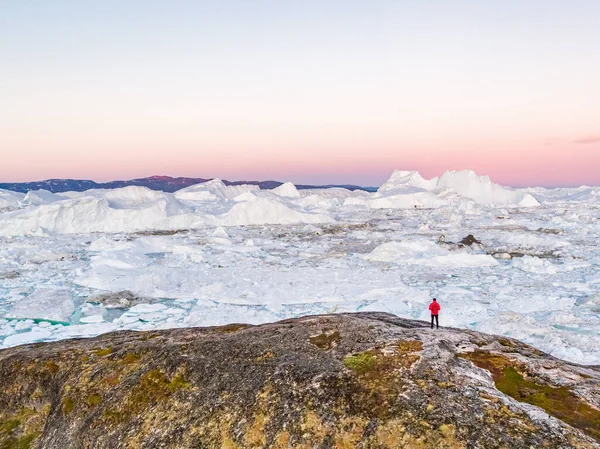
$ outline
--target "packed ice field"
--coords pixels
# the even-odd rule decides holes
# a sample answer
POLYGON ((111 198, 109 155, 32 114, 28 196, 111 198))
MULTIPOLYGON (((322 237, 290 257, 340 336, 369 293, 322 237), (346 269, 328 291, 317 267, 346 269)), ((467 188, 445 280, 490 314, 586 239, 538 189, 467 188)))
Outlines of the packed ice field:
POLYGON ((512 189, 500 186, 470 171, 450 172, 428 181, 415 172, 398 171, 375 193, 342 189, 298 190, 290 183, 273 190, 260 190, 254 186, 226 186, 218 179, 170 194, 137 187, 56 194, 38 190, 23 194, 0 190, 0 348, 28 343, 91 336, 124 329, 144 330, 237 323, 256 324, 311 314, 383 310, 406 318, 429 320, 429 299, 437 297, 441 305, 440 324, 514 337, 557 357, 582 364, 600 364, 600 188, 546 189, 542 188, 512 189))

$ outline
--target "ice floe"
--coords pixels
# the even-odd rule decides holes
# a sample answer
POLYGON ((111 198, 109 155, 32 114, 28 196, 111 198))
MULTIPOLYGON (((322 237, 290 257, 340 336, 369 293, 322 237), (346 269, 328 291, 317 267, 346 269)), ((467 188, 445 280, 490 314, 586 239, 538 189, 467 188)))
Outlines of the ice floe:
POLYGON ((238 322, 254 324, 310 314, 365 311, 383 311, 414 319, 428 319, 427 303, 436 295, 442 306, 441 324, 518 337, 544 351, 580 363, 600 363, 600 251, 596 242, 600 234, 600 189, 594 186, 571 189, 510 189, 469 171, 451 172, 427 180, 417 172, 397 171, 375 192, 328 189, 299 190, 289 182, 274 190, 260 190, 256 185, 228 186, 218 179, 170 194, 140 187, 55 194, 39 191, 20 194, 0 190, 0 346, 7 347, 33 342, 92 336, 120 329, 145 330, 238 322))
POLYGON ((15 303, 5 316, 7 318, 23 319, 27 318, 54 321, 57 322, 69 322, 70 318, 74 311, 74 305, 71 292, 67 289, 58 289, 40 288, 15 303))

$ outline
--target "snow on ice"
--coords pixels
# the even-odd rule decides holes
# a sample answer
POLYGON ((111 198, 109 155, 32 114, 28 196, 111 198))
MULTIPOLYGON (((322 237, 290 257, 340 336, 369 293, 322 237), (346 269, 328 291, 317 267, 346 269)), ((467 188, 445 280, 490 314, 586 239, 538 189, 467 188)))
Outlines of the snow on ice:
POLYGON ((32 293, 16 302, 9 311, 5 314, 5 318, 22 319, 40 319, 59 322, 69 322, 74 310, 74 304, 72 300, 71 292, 67 289, 53 289, 44 288, 36 290, 32 293))
POLYGON ((55 194, 35 190, 24 195, 0 190, 0 347, 77 337, 87 337, 122 329, 143 330, 244 322, 254 324, 310 314, 382 310, 412 319, 428 319, 427 305, 432 295, 440 299, 442 324, 516 337, 556 356, 580 363, 600 364, 600 218, 600 187, 510 189, 469 171, 449 172, 428 181, 415 171, 396 171, 375 193, 332 189, 297 190, 291 182, 269 191, 253 186, 227 186, 218 179, 170 194, 140 187, 55 194), (470 233, 481 243, 461 242, 470 233))

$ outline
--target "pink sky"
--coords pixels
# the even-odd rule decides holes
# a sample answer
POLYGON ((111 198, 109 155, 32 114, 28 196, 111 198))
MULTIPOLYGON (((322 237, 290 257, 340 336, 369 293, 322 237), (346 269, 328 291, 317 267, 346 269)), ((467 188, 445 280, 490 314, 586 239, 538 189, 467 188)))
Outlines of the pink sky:
POLYGON ((167 149, 110 151, 99 149, 84 151, 31 153, 31 158, 22 158, 0 168, 0 182, 41 180, 51 178, 73 178, 103 181, 149 176, 157 174, 175 176, 204 177, 217 177, 233 180, 261 180, 272 179, 302 183, 353 183, 365 185, 378 185, 385 181, 394 169, 415 169, 428 178, 441 175, 445 170, 473 169, 479 174, 487 174, 496 182, 515 186, 538 185, 554 186, 587 184, 600 186, 600 144, 595 142, 580 143, 567 142, 546 143, 500 148, 440 151, 435 148, 421 148, 412 151, 392 148, 357 149, 343 150, 311 147, 292 151, 252 150, 247 148, 242 151, 180 151, 167 149))
POLYGON ((290 2, 224 0, 210 3, 181 0, 176 9, 163 2, 72 2, 60 0, 53 2, 8 2, 0 18, 0 182, 66 178, 109 180, 160 175, 256 180, 271 179, 301 183, 349 183, 378 186, 396 169, 416 169, 429 178, 450 169, 472 169, 504 185, 600 185, 600 3, 596 0, 546 0, 486 2, 463 0, 426 2, 382 0, 373 4, 343 0, 290 2))

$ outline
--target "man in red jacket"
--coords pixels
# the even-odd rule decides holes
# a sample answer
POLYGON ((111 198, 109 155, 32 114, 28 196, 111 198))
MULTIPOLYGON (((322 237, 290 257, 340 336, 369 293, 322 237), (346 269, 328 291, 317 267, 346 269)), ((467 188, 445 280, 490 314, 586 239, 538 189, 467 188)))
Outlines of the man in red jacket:
POLYGON ((434 298, 429 306, 429 310, 431 311, 431 327, 433 330, 434 324, 434 318, 436 323, 436 327, 439 328, 439 324, 438 315, 441 308, 439 304, 438 303, 436 298, 434 298))

